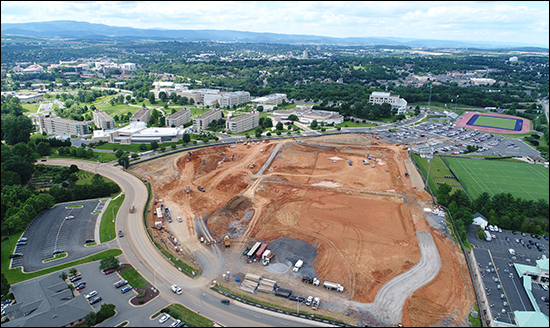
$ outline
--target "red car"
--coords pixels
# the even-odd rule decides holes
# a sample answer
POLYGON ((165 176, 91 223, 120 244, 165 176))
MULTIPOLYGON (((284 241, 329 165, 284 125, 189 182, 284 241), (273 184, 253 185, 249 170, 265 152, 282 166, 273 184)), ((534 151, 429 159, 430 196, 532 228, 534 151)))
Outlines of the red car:
POLYGON ((115 271, 114 269, 108 269, 110 270, 105 270, 104 273, 106 275, 116 272, 115 271))
POLYGON ((77 287, 76 286, 76 290, 80 290, 86 287, 86 284, 83 284, 77 287))

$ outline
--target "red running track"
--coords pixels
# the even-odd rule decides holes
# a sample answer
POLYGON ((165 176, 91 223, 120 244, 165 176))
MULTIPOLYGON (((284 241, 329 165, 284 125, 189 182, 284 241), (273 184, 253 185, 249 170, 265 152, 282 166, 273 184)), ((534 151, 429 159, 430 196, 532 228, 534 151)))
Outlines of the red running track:
POLYGON ((455 122, 455 126, 460 127, 464 127, 482 131, 498 133, 515 134, 520 134, 529 132, 530 128, 530 121, 527 119, 519 117, 501 114, 489 113, 491 114, 476 112, 466 112, 455 122), (476 114, 484 116, 502 117, 507 118, 511 118, 523 120, 522 131, 516 131, 505 129, 499 128, 495 128, 483 127, 472 125, 465 124, 476 114))

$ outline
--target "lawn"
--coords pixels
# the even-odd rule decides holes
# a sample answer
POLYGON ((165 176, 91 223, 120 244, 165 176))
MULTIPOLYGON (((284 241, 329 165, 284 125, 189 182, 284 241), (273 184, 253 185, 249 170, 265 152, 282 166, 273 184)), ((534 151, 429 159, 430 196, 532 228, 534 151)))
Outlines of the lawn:
POLYGON ((110 201, 108 206, 103 213, 101 220, 100 227, 100 243, 107 242, 116 238, 117 232, 115 228, 115 224, 113 214, 116 216, 120 207, 124 200, 125 196, 124 194, 119 194, 121 195, 110 201))
POLYGON ((135 288, 139 288, 146 287, 150 283, 145 279, 137 272, 135 268, 131 268, 123 271, 119 274, 121 275, 123 279, 127 280, 130 285, 135 288))
POLYGON ((477 198, 482 192, 486 191, 492 196, 497 193, 511 193, 514 197, 518 197, 529 200, 534 200, 543 199, 549 202, 549 170, 542 165, 538 165, 526 163, 494 160, 478 160, 459 158, 453 158, 445 157, 444 161, 457 177, 461 184, 472 199, 477 198))
POLYGON ((78 265, 96 261, 113 256, 118 256, 122 254, 121 249, 111 249, 89 256, 85 258, 45 269, 29 273, 23 273, 21 267, 18 267, 14 269, 9 269, 9 267, 11 260, 8 256, 14 252, 15 245, 22 234, 22 232, 9 236, 9 238, 1 242, 1 271, 4 275, 10 284, 13 284, 31 279, 65 269, 78 265))
POLYGON ((446 176, 452 176, 452 174, 445 164, 439 156, 434 156, 431 161, 431 165, 430 169, 427 159, 422 158, 417 154, 413 154, 421 170, 423 175, 426 176, 429 169, 430 171, 429 185, 434 193, 436 192, 438 187, 438 183, 441 184, 446 183, 451 186, 452 189, 451 194, 456 190, 463 189, 457 181, 452 179, 444 178, 446 176))
POLYGON ((171 316, 176 319, 178 319, 184 322, 192 327, 213 327, 213 321, 193 311, 192 311, 180 304, 172 304, 162 310, 162 312, 168 313, 171 316))
POLYGON ((27 112, 31 113, 35 113, 37 112, 40 105, 38 104, 40 103, 21 103, 21 105, 27 112))
MULTIPOLYGON (((339 124, 336 124, 337 127, 374 127, 378 125, 370 123, 365 123, 354 121, 346 121, 339 124)), ((329 126, 328 128, 330 128, 329 126)))
POLYGON ((499 128, 509 129, 513 130, 516 124, 516 119, 509 118, 493 117, 486 116, 482 115, 478 116, 478 117, 473 124, 475 126, 481 126, 499 128))
MULTIPOLYGON (((78 185, 91 184, 92 180, 95 175, 94 173, 82 170, 81 170, 76 173, 79 178, 79 180, 74 184, 78 185)), ((99 177, 105 182, 111 182, 115 182, 103 176, 99 177)))

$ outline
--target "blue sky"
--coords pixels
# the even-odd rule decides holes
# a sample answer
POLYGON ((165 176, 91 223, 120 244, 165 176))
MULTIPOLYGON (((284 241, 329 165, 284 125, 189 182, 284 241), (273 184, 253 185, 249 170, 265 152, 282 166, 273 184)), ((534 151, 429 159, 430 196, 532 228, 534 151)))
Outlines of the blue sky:
POLYGON ((16 23, 59 20, 73 20, 110 25, 140 28, 189 29, 206 29, 314 35, 337 37, 392 37, 468 41, 487 41, 523 43, 548 47, 549 41, 549 1, 380 1, 302 1, 292 2, 252 1, 181 1, 50 1, 46 2, 20 1, 1 1, 1 23, 16 23))

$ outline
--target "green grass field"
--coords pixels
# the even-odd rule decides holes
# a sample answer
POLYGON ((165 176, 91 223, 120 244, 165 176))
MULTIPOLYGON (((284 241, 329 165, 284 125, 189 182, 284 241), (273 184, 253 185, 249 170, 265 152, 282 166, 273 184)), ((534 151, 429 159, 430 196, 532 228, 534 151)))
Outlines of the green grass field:
POLYGON ((463 188, 460 185, 456 180, 444 178, 446 176, 451 176, 452 174, 447 167, 440 157, 436 156, 431 160, 431 164, 430 168, 427 159, 422 158, 417 154, 413 154, 421 170, 423 175, 426 176, 429 168, 430 173, 429 182, 430 187, 435 194, 438 187, 438 183, 442 184, 447 183, 452 189, 451 194, 456 190, 463 188))
POLYGON ((514 129, 516 123, 516 119, 502 118, 498 117, 494 117, 484 116, 480 115, 476 120, 473 125, 476 126, 482 126, 500 128, 510 129, 514 129))
POLYGON ((115 199, 109 202, 108 206, 105 210, 102 216, 100 226, 100 242, 104 243, 114 239, 117 237, 117 232, 115 228, 115 224, 114 220, 113 215, 116 217, 122 203, 123 203, 125 197, 124 193, 115 199))
POLYGON ((498 193, 510 193, 515 197, 519 197, 530 200, 534 200, 543 199, 549 202, 549 170, 542 165, 494 160, 474 160, 470 159, 443 157, 444 161, 457 177, 463 187, 472 199, 476 199, 482 192, 487 191, 491 196, 498 193))

